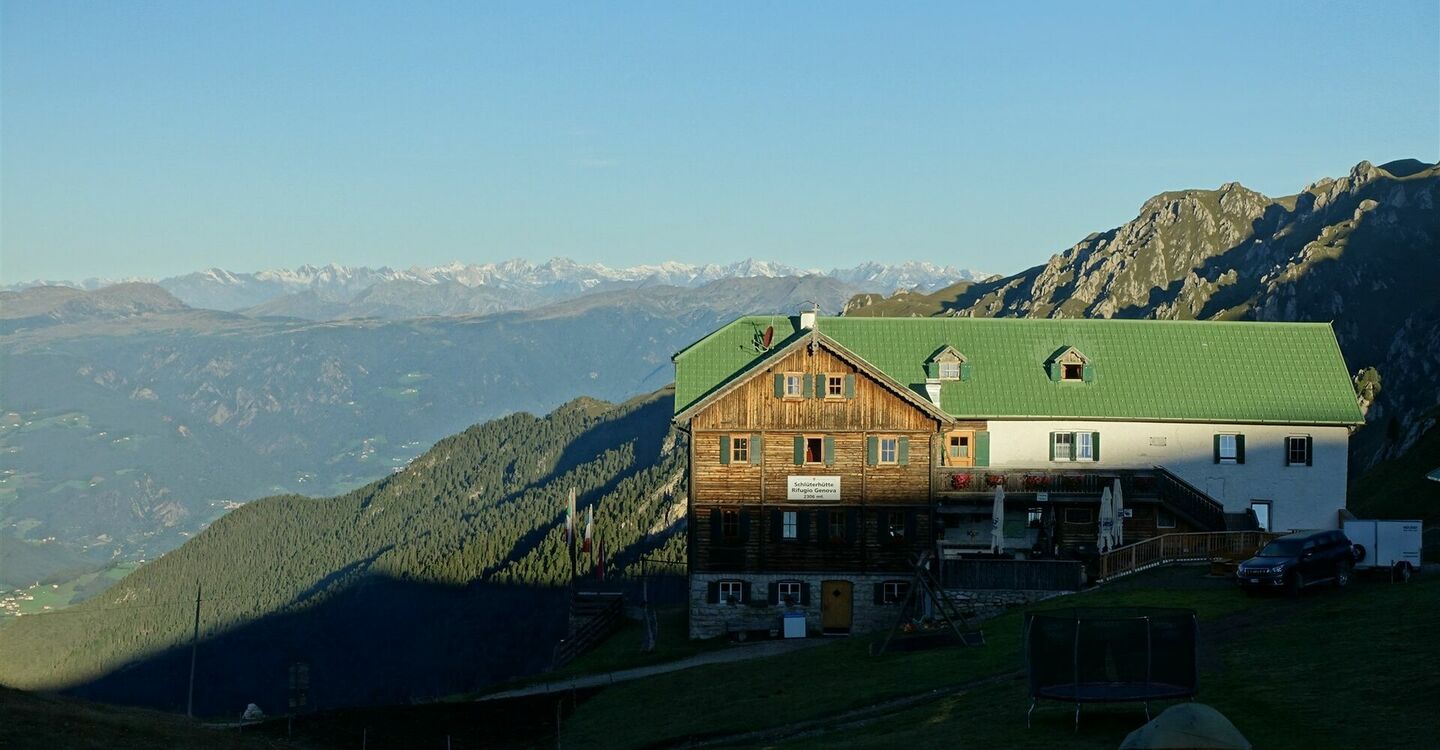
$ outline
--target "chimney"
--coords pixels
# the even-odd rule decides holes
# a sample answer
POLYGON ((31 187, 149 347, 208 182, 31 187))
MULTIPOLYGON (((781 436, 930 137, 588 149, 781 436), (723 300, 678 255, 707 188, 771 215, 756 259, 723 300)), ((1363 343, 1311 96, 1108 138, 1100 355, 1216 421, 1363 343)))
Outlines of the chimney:
POLYGON ((939 378, 927 378, 925 382, 925 387, 927 395, 930 400, 936 407, 940 407, 941 403, 941 382, 939 378))
POLYGON ((800 312, 800 328, 803 330, 812 330, 816 328, 818 312, 818 307, 810 310, 800 312))

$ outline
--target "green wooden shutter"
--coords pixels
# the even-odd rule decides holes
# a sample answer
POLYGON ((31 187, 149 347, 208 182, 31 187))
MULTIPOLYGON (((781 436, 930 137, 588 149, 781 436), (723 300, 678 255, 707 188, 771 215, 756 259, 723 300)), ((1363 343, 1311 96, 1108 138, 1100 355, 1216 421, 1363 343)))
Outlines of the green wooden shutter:
POLYGON ((723 435, 719 437, 720 453, 720 463, 727 466, 731 460, 731 438, 727 435, 723 435))
POLYGON ((739 510, 739 539, 742 541, 748 541, 750 532, 750 523, 751 519, 749 510, 739 510))
POLYGON ((780 604, 778 592, 778 582, 773 581, 768 584, 768 600, 771 605, 775 605, 780 604))
POLYGON ((810 606, 810 583, 806 582, 801 582, 801 597, 800 604, 803 606, 810 606))
POLYGON ((1077 444, 1076 433, 1073 432, 1069 434, 1071 435, 1069 450, 1069 457, 1071 461, 1075 461, 1076 457, 1077 444))
POLYGON ((742 582, 742 590, 740 600, 741 603, 749 603, 751 600, 751 583, 747 581, 748 582, 742 582))
POLYGON ((835 445, 833 436, 827 435, 823 437, 823 458, 826 466, 833 466, 835 462, 835 445))
POLYGON ((960 366, 960 381, 969 381, 971 377, 971 365, 968 363, 962 363, 960 366))
POLYGON ((748 447, 750 464, 755 465, 761 464, 762 459, 763 443, 761 434, 756 433, 751 435, 748 447))
POLYGON ((1049 435, 1049 460, 1053 462, 1056 458, 1055 453, 1055 440, 1056 432, 1051 432, 1049 435))
POLYGON ((1236 444, 1236 460, 1238 464, 1245 464, 1244 439, 1244 434, 1238 434, 1235 436, 1236 444))
POLYGON ((794 465, 801 465, 804 463, 805 453, 805 440, 803 436, 794 436, 794 465))
POLYGON ((925 371, 928 378, 939 378, 939 363, 932 361, 925 363, 925 371))
POLYGON ((783 511, 779 510, 772 510, 771 515, 771 521, 772 541, 780 542, 783 538, 783 511))
POLYGON ((817 399, 824 399, 828 393, 828 373, 821 372, 815 375, 815 388, 813 396, 817 399))
POLYGON ((774 396, 782 399, 785 394, 785 378, 784 374, 774 374, 774 396))
POLYGON ((988 431, 980 431, 975 434, 974 457, 974 465, 980 467, 989 465, 990 441, 990 435, 988 431))
POLYGON ((1056 361, 1050 361, 1047 365, 1049 379, 1053 382, 1059 382, 1061 374, 1061 365, 1056 361))
POLYGON ((1100 432, 1092 432, 1092 459, 1096 462, 1100 461, 1100 432))
POLYGON ((716 543, 720 542, 722 538, 722 533, 721 510, 712 508, 710 512, 711 542, 716 543))
POLYGON ((797 541, 809 541, 809 520, 810 512, 801 510, 796 512, 797 517, 796 522, 797 532, 796 537, 797 541))
POLYGON ((813 393, 814 377, 811 373, 806 373, 803 378, 803 385, 802 396, 805 398, 811 398, 813 393))
POLYGON ((853 399, 855 396, 855 378, 854 374, 846 374, 845 379, 844 391, 846 399, 853 399))
POLYGON ((1219 464, 1221 459, 1221 434, 1215 434, 1213 438, 1213 463, 1219 464))
POLYGON ((878 438, 870 435, 867 439, 867 464, 871 466, 877 465, 878 457, 878 438))
POLYGON ((908 465, 909 443, 909 438, 905 436, 898 437, 898 450, 897 457, 899 465, 908 465))
POLYGON ((711 581, 707 583, 707 602, 713 604, 719 604, 719 581, 711 581))
POLYGON ((1089 364, 1085 364, 1082 369, 1082 376, 1083 382, 1090 383, 1088 382, 1093 382, 1094 378, 1093 366, 1089 364))
POLYGON ((1305 437, 1306 453, 1306 457, 1305 466, 1313 466, 1313 437, 1307 436, 1305 437))
POLYGON ((884 583, 873 583, 874 600, 874 604, 879 605, 884 605, 884 583))

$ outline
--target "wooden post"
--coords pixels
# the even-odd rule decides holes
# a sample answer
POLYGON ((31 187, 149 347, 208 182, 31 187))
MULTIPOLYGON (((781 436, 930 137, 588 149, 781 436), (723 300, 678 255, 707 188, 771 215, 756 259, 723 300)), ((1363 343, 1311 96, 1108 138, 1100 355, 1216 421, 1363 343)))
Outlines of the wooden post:
POLYGON ((193 706, 193 701, 198 643, 198 635, 200 619, 200 612, 202 589, 201 585, 197 583, 197 593, 195 603, 194 624, 191 643, 192 649, 187 700, 187 717, 194 719, 193 706))

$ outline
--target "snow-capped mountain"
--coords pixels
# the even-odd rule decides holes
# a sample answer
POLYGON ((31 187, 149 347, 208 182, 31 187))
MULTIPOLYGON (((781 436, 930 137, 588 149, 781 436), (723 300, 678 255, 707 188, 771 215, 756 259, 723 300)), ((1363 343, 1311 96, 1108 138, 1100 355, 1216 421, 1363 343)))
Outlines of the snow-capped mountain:
MULTIPOLYGON (((861 291, 890 293, 903 288, 929 292, 960 281, 982 279, 988 275, 927 262, 909 262, 897 264, 866 263, 855 267, 826 270, 798 267, 751 258, 727 264, 693 264, 674 261, 617 268, 558 257, 539 263, 518 259, 479 264, 459 263, 399 270, 388 267, 345 266, 336 264, 245 272, 214 268, 153 281, 192 307, 319 319, 375 314, 377 308, 387 311, 386 318, 399 314, 444 315, 524 309, 569 299, 591 292, 662 285, 692 288, 723 279, 827 276, 861 291), (387 299, 385 306, 376 308, 375 299, 387 299)), ((107 285, 105 280, 91 279, 84 282, 40 282, 12 285, 12 289, 45 284, 94 289, 107 285)))

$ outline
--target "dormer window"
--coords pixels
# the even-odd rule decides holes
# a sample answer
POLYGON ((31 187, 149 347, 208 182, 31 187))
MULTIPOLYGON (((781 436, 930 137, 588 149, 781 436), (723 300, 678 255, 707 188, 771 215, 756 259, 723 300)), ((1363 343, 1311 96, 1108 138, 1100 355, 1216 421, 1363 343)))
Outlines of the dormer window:
POLYGON ((1087 383, 1093 380, 1093 367, 1089 359, 1075 348, 1067 346, 1051 357, 1046 363, 1047 372, 1049 379, 1055 382, 1062 382, 1087 383))
POLYGON ((970 371, 970 366, 965 356, 953 347, 947 345, 938 350, 929 358, 925 364, 927 378, 943 381, 963 381, 969 379, 970 371))

